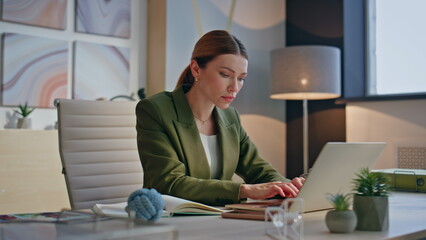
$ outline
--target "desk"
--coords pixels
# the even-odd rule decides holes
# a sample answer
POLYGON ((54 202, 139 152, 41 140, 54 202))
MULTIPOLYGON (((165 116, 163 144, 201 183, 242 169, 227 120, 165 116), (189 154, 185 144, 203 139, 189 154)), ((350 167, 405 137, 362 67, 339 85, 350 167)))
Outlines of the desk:
POLYGON ((138 239, 151 240, 177 240, 177 232, 175 226, 160 223, 139 225, 125 219, 110 219, 112 220, 92 221, 88 222, 70 223, 8 223, 0 224, 0 240, 80 240, 103 240, 107 239, 112 240, 134 240, 138 239))
MULTIPOLYGON (((403 240, 426 238, 426 193, 415 193, 393 192, 389 199, 389 215, 390 223, 389 230, 381 232, 358 231, 348 234, 330 234, 325 224, 325 217, 326 211, 303 214, 305 231, 304 238, 305 240, 362 239, 405 239, 403 240)), ((179 232, 179 239, 191 240, 208 239, 230 239, 234 240, 241 239, 247 240, 262 239, 271 239, 264 234, 264 223, 260 221, 245 220, 225 219, 218 216, 185 216, 183 217, 162 218, 158 223, 165 223, 175 225, 179 232)))
MULTIPOLYGON (((178 232, 178 239, 189 240, 209 240, 226 239, 235 240, 242 239, 247 240, 270 239, 264 232, 264 222, 249 220, 225 219, 218 216, 185 216, 181 217, 162 218, 159 222, 150 225, 138 225, 124 219, 118 219, 111 221, 100 221, 95 224, 91 222, 66 225, 60 224, 18 224, 12 223, 0 224, 0 240, 21 239, 41 239, 45 240, 56 239, 125 239, 176 239, 175 228, 178 232), (3 236, 10 236, 11 228, 20 238, 15 235, 7 238, 3 236)), ((304 239, 308 240, 359 239, 378 240, 382 239, 405 240, 426 238, 426 193, 412 193, 394 192, 389 200, 390 207, 389 212, 390 225, 388 231, 376 232, 358 231, 348 234, 330 234, 324 222, 326 211, 303 214, 305 224, 304 239)))

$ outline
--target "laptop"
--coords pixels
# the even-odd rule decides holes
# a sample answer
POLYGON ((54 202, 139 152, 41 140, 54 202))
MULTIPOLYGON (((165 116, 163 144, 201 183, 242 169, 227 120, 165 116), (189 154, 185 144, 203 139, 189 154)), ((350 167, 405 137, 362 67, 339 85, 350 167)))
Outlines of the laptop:
MULTIPOLYGON (((331 203, 327 200, 328 194, 344 193, 348 193, 352 192, 353 185, 352 181, 356 176, 355 174, 361 169, 367 167, 371 169, 385 149, 386 143, 380 142, 329 142, 324 146, 316 160, 303 186, 300 190, 297 198, 302 198, 304 203, 304 212, 309 212, 323 210, 332 208, 331 203)), ((290 211, 295 211, 294 206, 290 206, 290 211)))

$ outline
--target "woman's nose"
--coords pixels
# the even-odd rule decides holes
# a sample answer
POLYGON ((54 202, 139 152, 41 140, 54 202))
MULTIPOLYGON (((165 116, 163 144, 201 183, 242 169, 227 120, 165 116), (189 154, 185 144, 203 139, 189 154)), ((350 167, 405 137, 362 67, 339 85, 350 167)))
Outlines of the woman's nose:
POLYGON ((232 79, 232 80, 229 86, 228 87, 228 92, 233 93, 233 92, 237 93, 239 91, 240 87, 240 85, 238 79, 232 79))

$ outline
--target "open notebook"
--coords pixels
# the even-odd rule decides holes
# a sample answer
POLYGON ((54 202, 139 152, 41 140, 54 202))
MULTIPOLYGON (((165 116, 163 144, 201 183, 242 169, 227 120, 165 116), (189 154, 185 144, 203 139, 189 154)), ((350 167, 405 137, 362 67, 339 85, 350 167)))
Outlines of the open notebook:
MULTIPOLYGON (((220 215, 224 210, 220 208, 213 207, 203 204, 171 196, 167 195, 162 195, 165 205, 163 212, 163 216, 170 216, 178 214, 189 214, 216 215, 220 215)), ((123 203, 107 204, 96 204, 92 209, 95 213, 103 215, 118 217, 127 217, 128 215, 125 209, 127 202, 121 202, 123 203)))

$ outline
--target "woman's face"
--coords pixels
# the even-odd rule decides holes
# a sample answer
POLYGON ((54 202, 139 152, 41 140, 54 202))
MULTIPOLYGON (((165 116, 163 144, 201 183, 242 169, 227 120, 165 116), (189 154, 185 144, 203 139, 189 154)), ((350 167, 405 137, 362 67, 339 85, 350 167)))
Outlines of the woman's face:
POLYGON ((202 69, 198 69, 198 79, 197 86, 204 96, 216 106, 222 109, 227 109, 243 86, 244 80, 247 75, 248 60, 242 56, 231 54, 224 54, 218 56, 211 61, 202 69))

